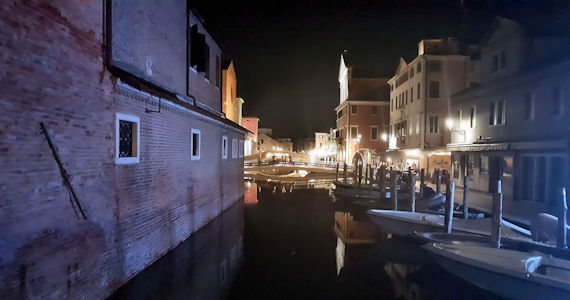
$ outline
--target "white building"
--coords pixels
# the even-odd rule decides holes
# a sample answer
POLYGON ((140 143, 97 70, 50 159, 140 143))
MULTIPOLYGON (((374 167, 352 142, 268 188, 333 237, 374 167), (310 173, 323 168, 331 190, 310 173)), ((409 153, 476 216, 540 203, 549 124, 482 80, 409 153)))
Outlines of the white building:
POLYGON ((454 116, 454 125, 448 149, 452 151, 452 178, 461 186, 466 173, 469 177, 471 189, 492 193, 495 189, 497 180, 501 179, 505 203, 505 212, 513 214, 520 211, 528 218, 541 211, 553 211, 553 205, 559 201, 560 188, 568 183, 568 158, 570 114, 570 39, 566 37, 555 37, 551 31, 545 37, 532 28, 526 28, 511 20, 498 18, 493 32, 481 44, 481 57, 477 69, 482 84, 452 96, 452 112, 454 116))
POLYGON ((478 80, 471 59, 472 55, 477 55, 477 48, 466 44, 452 38, 447 39, 433 39, 420 41, 418 45, 418 56, 408 63, 402 58, 395 74, 388 82, 390 86, 390 129, 389 148, 393 151, 387 156, 389 160, 401 167, 425 168, 429 175, 436 168, 450 170, 450 155, 444 146, 450 141, 450 130, 445 125, 445 120, 450 117, 450 95, 477 84, 478 80))

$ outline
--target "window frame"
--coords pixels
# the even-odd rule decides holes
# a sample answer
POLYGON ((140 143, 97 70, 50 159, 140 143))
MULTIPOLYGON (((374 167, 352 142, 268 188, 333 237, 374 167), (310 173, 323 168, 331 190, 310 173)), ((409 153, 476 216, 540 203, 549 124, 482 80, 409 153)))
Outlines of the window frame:
POLYGON ((118 165, 136 164, 140 163, 140 117, 123 113, 116 113, 115 116, 115 164, 118 165), (119 157, 120 147, 120 121, 127 121, 136 124, 136 133, 134 138, 137 141, 133 143, 132 147, 135 148, 133 152, 136 152, 136 156, 126 157, 119 157))
POLYGON ((428 117, 428 134, 439 134, 439 116, 435 115, 432 115, 428 117), (435 125, 437 126, 433 127, 432 126, 432 120, 434 119, 436 120, 435 125), (435 128, 435 131, 432 131, 432 128, 435 128))
POLYGON ((470 127, 471 129, 476 128, 476 106, 472 105, 470 108, 470 127))
POLYGON ((438 80, 431 80, 429 83, 429 98, 432 99, 439 99, 441 98, 440 85, 440 81, 438 80), (432 93, 432 88, 434 83, 437 83, 437 97, 434 97, 432 93))
POLYGON ((191 129, 190 142, 191 160, 200 160, 201 150, 201 131, 198 129, 193 128, 191 129), (199 154, 195 155, 194 154, 194 146, 195 148, 194 141, 194 135, 197 134, 198 138, 197 153, 199 154))
POLYGON ((244 156, 244 141, 240 139, 238 142, 238 156, 239 158, 243 158, 244 156))
POLYGON ((223 137, 222 135, 222 159, 227 159, 228 157, 228 147, 229 149, 228 141, 228 137, 224 135, 223 137))
POLYGON ((379 107, 378 105, 372 105, 371 108, 371 115, 375 116, 378 115, 379 107), (373 111, 376 109, 376 112, 373 111))
POLYGON ((350 125, 350 129, 348 130, 350 130, 349 135, 350 133, 350 139, 356 139, 358 136, 358 125, 350 125), (353 138, 352 132, 352 128, 356 128, 356 133, 354 137, 353 138))
POLYGON ((358 105, 354 104, 350 104, 350 114, 353 115, 358 115, 358 105), (355 111, 357 112, 354 112, 353 108, 355 108, 355 111))
POLYGON ((374 125, 370 126, 370 140, 373 141, 377 141, 379 136, 379 126, 377 125, 374 125), (373 135, 373 129, 376 129, 376 135, 373 135))
POLYGON ((232 158, 234 159, 238 157, 238 140, 236 138, 232 138, 232 158))

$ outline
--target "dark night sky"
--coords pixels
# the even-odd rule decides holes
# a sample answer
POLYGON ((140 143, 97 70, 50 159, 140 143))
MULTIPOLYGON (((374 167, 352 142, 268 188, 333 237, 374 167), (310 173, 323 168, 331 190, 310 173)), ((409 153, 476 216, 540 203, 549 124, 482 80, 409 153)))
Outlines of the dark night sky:
POLYGON ((478 42, 491 25, 495 13, 522 15, 531 11, 534 15, 541 10, 530 10, 526 7, 529 1, 522 1, 522 9, 518 1, 500 1, 489 4, 484 1, 465 1, 467 7, 459 5, 460 1, 440 0, 409 1, 405 0, 367 1, 358 0, 341 2, 321 0, 278 1, 268 0, 219 2, 210 0, 189 1, 205 18, 206 26, 223 48, 224 56, 234 59, 238 81, 238 96, 245 99, 243 116, 256 116, 260 118, 260 127, 273 128, 274 137, 312 137, 314 132, 335 126, 335 115, 333 110, 338 104, 338 84, 337 79, 340 53, 346 48, 351 54, 351 58, 357 65, 378 70, 392 77, 401 55, 408 61, 417 55, 417 42, 423 38, 440 38, 454 36, 470 42, 478 42))

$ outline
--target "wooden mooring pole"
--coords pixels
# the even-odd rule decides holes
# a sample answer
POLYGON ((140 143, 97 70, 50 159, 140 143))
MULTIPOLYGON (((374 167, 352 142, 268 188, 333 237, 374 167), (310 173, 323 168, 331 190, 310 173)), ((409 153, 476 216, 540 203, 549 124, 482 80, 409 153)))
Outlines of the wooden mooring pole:
POLYGON ((346 183, 347 181, 347 165, 345 161, 343 168, 343 182, 346 183))
POLYGON ((338 183, 339 177, 339 164, 337 161, 336 166, 336 180, 338 183))
POLYGON ((425 185, 425 169, 422 168, 420 172, 420 188, 419 195, 420 193, 420 198, 423 198, 424 189, 425 185))
POLYGON ((364 184, 367 184, 369 175, 369 166, 368 164, 365 171, 364 184))
POLYGON ((362 179, 362 170, 363 166, 362 165, 358 165, 358 187, 362 186, 361 185, 362 179))
POLYGON ((379 172, 379 179, 380 195, 381 193, 380 199, 383 200, 385 199, 386 191, 386 170, 384 166, 381 166, 379 172))
POLYGON ((414 213, 415 211, 415 204, 416 200, 415 189, 416 184, 417 174, 411 174, 410 177, 410 188, 411 206, 411 212, 414 213))
POLYGON ((464 176, 464 180, 463 184, 464 188, 463 199, 463 217, 464 219, 468 219, 468 193, 469 189, 468 188, 469 182, 469 178, 468 176, 464 176))
POLYGON ((446 189, 446 195, 444 223, 444 229, 446 233, 451 234, 452 232, 453 213, 454 203, 454 198, 455 182, 447 182, 446 189))
POLYGON ((435 173, 436 179, 436 193, 441 193, 441 177, 440 172, 438 169, 435 173))
POLYGON ((398 187, 397 180, 397 176, 395 171, 391 170, 390 173, 391 188, 390 192, 391 198, 393 202, 393 208, 396 212, 398 209, 398 199, 397 191, 398 187))
POLYGON ((502 204, 503 200, 501 180, 497 180, 497 186, 496 193, 493 194, 492 228, 491 235, 491 242, 496 248, 500 248, 501 244, 500 240, 501 238, 502 209, 502 204))
POLYGON ((567 211, 568 209, 566 195, 566 190, 563 186, 561 189, 561 202, 559 210, 558 221, 558 230, 557 243, 557 247, 562 248, 567 248, 567 227, 566 229, 567 221, 567 211))

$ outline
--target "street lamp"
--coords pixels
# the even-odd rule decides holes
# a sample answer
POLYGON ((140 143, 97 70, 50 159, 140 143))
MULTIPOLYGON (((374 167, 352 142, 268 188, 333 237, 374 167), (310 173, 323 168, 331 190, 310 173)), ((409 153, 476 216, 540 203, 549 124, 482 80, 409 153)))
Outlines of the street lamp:
POLYGON ((453 120, 452 118, 448 118, 445 120, 445 124, 448 129, 452 129, 454 124, 453 120))
POLYGON ((387 141, 388 137, 389 136, 385 133, 382 133, 381 138, 383 141, 387 141))

